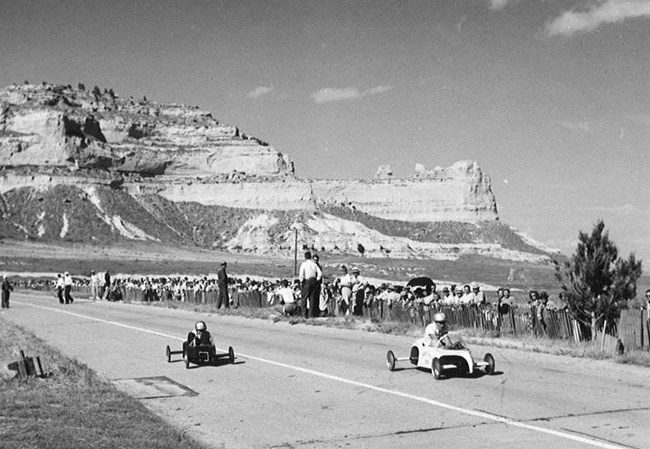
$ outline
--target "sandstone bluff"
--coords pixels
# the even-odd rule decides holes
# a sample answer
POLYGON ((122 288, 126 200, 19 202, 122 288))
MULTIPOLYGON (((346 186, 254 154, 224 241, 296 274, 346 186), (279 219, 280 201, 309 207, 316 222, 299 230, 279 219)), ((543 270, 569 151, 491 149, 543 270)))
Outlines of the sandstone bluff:
POLYGON ((460 161, 449 167, 429 170, 418 163, 411 178, 394 178, 389 167, 381 167, 373 180, 319 180, 296 177, 292 160, 261 140, 245 134, 236 127, 224 124, 200 108, 117 96, 112 90, 58 85, 25 83, 0 90, 0 214, 0 236, 19 239, 79 241, 103 244, 134 239, 260 254, 290 254, 295 229, 309 248, 336 253, 357 253, 361 244, 367 256, 408 258, 453 259, 468 254, 537 262, 547 261, 549 253, 498 221, 497 205, 489 180, 474 161, 460 161))

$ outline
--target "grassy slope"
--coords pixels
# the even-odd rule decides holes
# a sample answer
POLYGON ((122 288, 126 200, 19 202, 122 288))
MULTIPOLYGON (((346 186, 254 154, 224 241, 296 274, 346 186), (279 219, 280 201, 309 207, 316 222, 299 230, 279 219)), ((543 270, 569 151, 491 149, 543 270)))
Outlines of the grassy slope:
POLYGON ((19 360, 19 348, 29 356, 39 355, 46 371, 53 375, 45 379, 35 378, 24 380, 0 380, 0 448, 26 448, 71 449, 78 448, 199 449, 205 447, 189 439, 149 411, 139 402, 120 392, 84 365, 65 357, 32 334, 0 318, 0 360, 19 360))

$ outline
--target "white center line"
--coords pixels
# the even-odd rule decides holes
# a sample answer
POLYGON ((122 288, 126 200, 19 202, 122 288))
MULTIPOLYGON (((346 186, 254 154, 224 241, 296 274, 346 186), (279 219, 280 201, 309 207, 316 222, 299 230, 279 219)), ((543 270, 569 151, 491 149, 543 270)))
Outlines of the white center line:
MULTIPOLYGON (((511 426, 549 435, 604 449, 628 449, 628 447, 590 438, 583 436, 529 424, 523 422, 477 410, 464 408, 427 398, 395 390, 385 388, 317 371, 238 352, 237 355, 252 360, 288 369, 346 384, 416 401, 463 414, 496 422, 511 426)), ((31 307, 57 312, 129 329, 175 340, 184 341, 185 339, 148 329, 108 320, 50 307, 36 305, 28 303, 23 303, 31 307)), ((224 349, 218 348, 221 352, 224 349)))

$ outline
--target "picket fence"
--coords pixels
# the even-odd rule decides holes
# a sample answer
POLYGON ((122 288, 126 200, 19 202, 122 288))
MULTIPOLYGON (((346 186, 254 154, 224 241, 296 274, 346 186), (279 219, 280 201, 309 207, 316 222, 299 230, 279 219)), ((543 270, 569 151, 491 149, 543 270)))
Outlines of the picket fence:
MULTIPOLYGON (((439 306, 425 306, 421 304, 406 308, 402 303, 389 304, 380 300, 376 300, 371 304, 363 307, 363 315, 375 321, 387 321, 409 323, 425 326, 432 321, 433 314, 439 311, 446 313, 448 323, 452 329, 464 328, 488 332, 493 331, 501 335, 517 337, 543 337, 581 342, 589 339, 591 335, 584 335, 581 327, 568 311, 546 309, 543 313, 543 322, 539 321, 534 307, 511 307, 499 314, 495 307, 439 306)), ((619 339, 626 350, 634 349, 650 350, 650 323, 647 310, 629 309, 622 311, 618 321, 608 335, 599 334, 594 344, 600 344, 604 347, 613 348, 619 339)), ((264 308, 273 306, 267 301, 267 294, 256 290, 242 291, 233 288, 229 291, 232 307, 264 308)), ((171 301, 179 300, 171 292, 160 289, 145 292, 141 288, 120 286, 122 301, 135 302, 156 300, 171 301)), ((195 304, 217 304, 217 291, 196 291, 189 289, 182 294, 182 301, 195 304)), ((73 296, 91 297, 90 286, 78 286, 73 288, 73 296)), ((327 315, 332 316, 341 314, 335 299, 331 298, 329 303, 327 315)))

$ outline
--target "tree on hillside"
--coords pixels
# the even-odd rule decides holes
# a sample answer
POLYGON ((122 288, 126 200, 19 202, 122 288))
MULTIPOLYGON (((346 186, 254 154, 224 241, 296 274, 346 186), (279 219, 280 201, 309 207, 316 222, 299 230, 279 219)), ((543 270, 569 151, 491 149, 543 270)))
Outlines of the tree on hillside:
POLYGON ((98 86, 94 86, 94 87, 92 91, 93 96, 96 97, 96 98, 101 96, 101 91, 98 86))
POLYGON ((627 307, 627 301, 636 297, 636 283, 642 272, 642 262, 637 260, 632 252, 626 260, 618 256, 618 249, 605 230, 604 222, 600 220, 595 225, 590 235, 581 231, 576 251, 568 262, 561 264, 556 262, 556 276, 566 297, 571 314, 581 325, 584 330, 588 330, 592 340, 596 337, 596 331, 602 328, 606 321, 608 329, 619 318, 621 310, 627 307))
POLYGON ((363 257, 365 253, 365 247, 360 243, 358 243, 357 248, 357 250, 360 254, 363 257))

